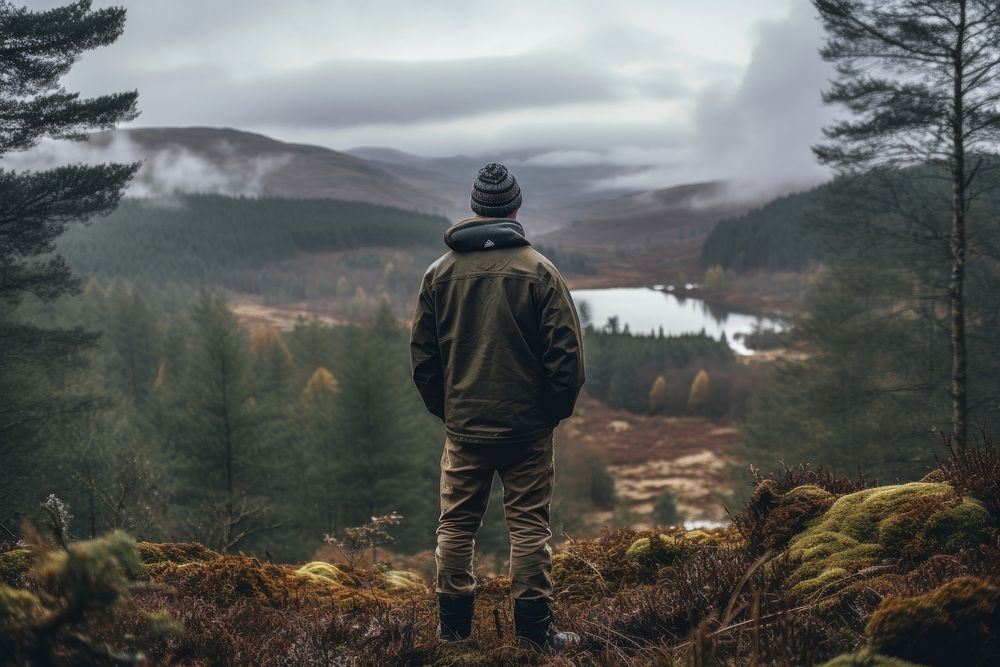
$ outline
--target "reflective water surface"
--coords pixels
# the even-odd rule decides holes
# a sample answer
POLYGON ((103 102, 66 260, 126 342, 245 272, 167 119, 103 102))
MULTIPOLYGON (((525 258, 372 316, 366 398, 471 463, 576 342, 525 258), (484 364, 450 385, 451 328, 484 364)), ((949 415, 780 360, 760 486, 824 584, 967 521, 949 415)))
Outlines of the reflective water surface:
POLYGON ((666 335, 704 332, 717 340, 724 332, 733 351, 742 354, 753 354, 744 346, 739 334, 749 334, 756 328, 781 330, 783 326, 780 320, 739 312, 694 298, 688 298, 662 290, 649 288, 574 289, 572 295, 582 318, 598 328, 607 326, 610 318, 617 317, 619 331, 627 325, 632 334, 658 333, 661 327, 666 335))

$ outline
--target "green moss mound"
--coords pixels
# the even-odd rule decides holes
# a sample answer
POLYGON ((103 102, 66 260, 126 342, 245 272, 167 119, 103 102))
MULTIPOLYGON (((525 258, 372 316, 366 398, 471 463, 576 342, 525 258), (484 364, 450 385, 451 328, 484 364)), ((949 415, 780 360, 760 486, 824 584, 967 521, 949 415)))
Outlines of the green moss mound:
POLYGON ((241 601, 251 601, 264 608, 308 608, 313 609, 332 608, 351 602, 351 589, 339 582, 309 573, 299 574, 294 567, 263 562, 251 556, 230 556, 204 561, 170 565, 159 570, 154 578, 175 588, 183 595, 203 600, 220 607, 229 606, 241 601))
POLYGON ((138 542, 135 547, 144 565, 181 564, 195 562, 202 562, 218 558, 219 554, 198 543, 162 543, 138 542))
POLYGON ((865 650, 860 652, 842 655, 835 658, 822 665, 821 667, 924 667, 920 664, 906 661, 865 650))
POLYGON ((296 573, 303 576, 318 578, 337 583, 345 581, 346 577, 344 572, 335 565, 326 562, 318 561, 313 561, 299 568, 296 573))
POLYGON ((624 553, 626 558, 643 566, 656 565, 662 566, 674 564, 700 547, 706 547, 721 544, 725 540, 718 535, 701 530, 681 531, 668 534, 664 533, 650 535, 638 538, 628 546, 624 553))
POLYGON ((680 552, 678 544, 665 535, 639 538, 628 547, 625 552, 626 558, 639 562, 645 562, 650 561, 662 564, 672 563, 676 559, 680 552))
POLYGON ((910 597, 897 596, 886 598, 870 618, 866 630, 872 649, 887 654, 933 666, 1000 664, 1000 587, 994 583, 978 577, 960 577, 927 594, 910 597))
POLYGON ((482 653, 470 651, 448 656, 435 661, 429 667, 489 667, 496 664, 496 662, 482 653))
POLYGON ((17 585, 21 580, 30 570, 33 564, 34 559, 31 551, 27 549, 16 549, 0 553, 0 582, 9 585, 17 585))
POLYGON ((949 484, 916 482, 905 484, 872 488, 841 496, 822 514, 807 523, 805 529, 789 540, 788 555, 798 564, 789 579, 792 595, 806 595, 859 571, 882 563, 885 559, 902 557, 919 558, 941 553, 951 553, 961 548, 982 543, 992 522, 989 513, 980 501, 959 496, 949 484))
POLYGON ((113 533, 104 538, 70 544, 68 551, 53 551, 44 555, 37 567, 36 574, 49 590, 72 605, 84 610, 107 610, 118 600, 128 596, 131 582, 141 572, 141 563, 133 541, 124 533, 113 533))
POLYGON ((31 563, 30 572, 24 575, 26 581, 30 579, 32 590, 22 590, 0 583, 0 661, 4 664, 83 665, 98 664, 139 664, 144 649, 161 643, 180 632, 180 626, 166 613, 136 615, 132 618, 127 632, 122 630, 123 617, 132 602, 137 577, 142 571, 139 555, 128 535, 116 532, 99 539, 70 544, 66 550, 41 550, 36 553, 17 554, 6 562, 31 563))
POLYGON ((382 585, 389 591, 414 591, 426 589, 422 578, 418 574, 407 571, 389 570, 382 575, 382 585))
POLYGON ((426 587, 418 575, 402 571, 354 570, 349 572, 329 563, 315 561, 299 567, 262 561, 252 556, 242 555, 216 555, 216 558, 180 563, 163 563, 148 574, 155 580, 169 585, 182 595, 200 599, 220 607, 227 607, 241 601, 251 601, 263 608, 342 611, 360 609, 372 606, 389 607, 426 592, 426 587))
POLYGON ((296 575, 328 584, 332 583, 342 587, 356 589, 377 587, 391 593, 410 591, 426 591, 426 585, 423 579, 417 574, 409 571, 393 570, 382 572, 367 572, 352 574, 333 564, 321 561, 313 561, 302 566, 295 570, 296 575))

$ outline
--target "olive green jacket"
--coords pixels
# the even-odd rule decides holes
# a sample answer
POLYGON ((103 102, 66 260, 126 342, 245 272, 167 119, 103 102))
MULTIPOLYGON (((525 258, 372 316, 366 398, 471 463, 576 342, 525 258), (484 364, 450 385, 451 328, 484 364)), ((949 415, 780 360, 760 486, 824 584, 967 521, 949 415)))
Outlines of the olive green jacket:
POLYGON ((410 347, 413 378, 428 410, 443 420, 449 437, 456 442, 471 443, 489 442, 508 443, 538 439, 571 415, 585 377, 581 327, 568 287, 553 264, 530 246, 519 223, 515 220, 477 217, 461 221, 448 229, 444 238, 451 251, 432 263, 423 278, 411 329, 410 347))

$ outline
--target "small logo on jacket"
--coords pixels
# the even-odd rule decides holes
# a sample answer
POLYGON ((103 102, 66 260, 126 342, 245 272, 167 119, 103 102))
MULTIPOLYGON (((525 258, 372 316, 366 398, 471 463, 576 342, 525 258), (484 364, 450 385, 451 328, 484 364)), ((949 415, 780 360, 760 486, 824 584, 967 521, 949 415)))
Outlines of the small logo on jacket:
POLYGON ((484 248, 490 248, 495 246, 495 243, 491 240, 488 239, 484 244, 484 248))

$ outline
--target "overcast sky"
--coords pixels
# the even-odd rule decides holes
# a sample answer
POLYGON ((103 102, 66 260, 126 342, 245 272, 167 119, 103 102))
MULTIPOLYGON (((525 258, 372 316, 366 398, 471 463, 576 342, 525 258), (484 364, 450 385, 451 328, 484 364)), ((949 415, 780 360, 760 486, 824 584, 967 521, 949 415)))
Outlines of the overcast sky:
MULTIPOLYGON (((139 126, 184 125, 229 126, 262 132, 278 139, 318 144, 337 149, 376 144, 434 157, 453 154, 498 155, 523 148, 540 154, 531 159, 544 164, 607 162, 642 165, 648 169, 615 185, 656 187, 709 178, 733 178, 750 184, 808 184, 824 177, 808 149, 832 114, 819 103, 830 70, 816 55, 822 35, 809 0, 545 0, 461 0, 169 0, 94 1, 95 7, 121 3, 129 9, 125 35, 115 44, 86 55, 65 82, 87 94, 135 88, 141 92, 139 126)), ((28 4, 40 8, 61 3, 37 0, 28 4)))

